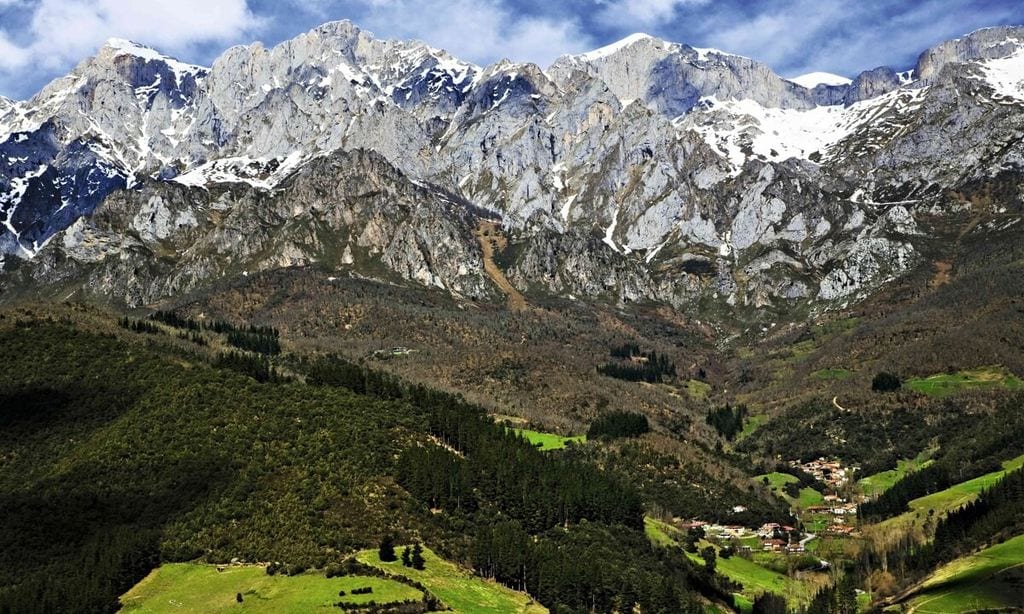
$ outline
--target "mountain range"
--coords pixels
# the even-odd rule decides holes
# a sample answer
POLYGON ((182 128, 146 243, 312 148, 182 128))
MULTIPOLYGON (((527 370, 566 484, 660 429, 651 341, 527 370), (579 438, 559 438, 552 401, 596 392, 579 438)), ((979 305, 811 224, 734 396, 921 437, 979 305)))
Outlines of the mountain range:
POLYGON ((256 271, 313 266, 338 274, 419 283, 466 299, 498 301, 522 295, 665 304, 691 311, 801 312, 854 304, 900 276, 945 262, 964 237, 1019 241, 1024 161, 1024 26, 983 29, 924 51, 913 69, 873 68, 850 80, 823 73, 787 80, 757 60, 637 34, 592 52, 561 57, 547 68, 506 60, 482 68, 417 41, 380 40, 346 20, 327 24, 269 49, 257 44, 229 48, 209 68, 186 64, 132 41, 114 40, 27 101, 0 100, 0 291, 97 295, 126 306, 149 305, 256 271))

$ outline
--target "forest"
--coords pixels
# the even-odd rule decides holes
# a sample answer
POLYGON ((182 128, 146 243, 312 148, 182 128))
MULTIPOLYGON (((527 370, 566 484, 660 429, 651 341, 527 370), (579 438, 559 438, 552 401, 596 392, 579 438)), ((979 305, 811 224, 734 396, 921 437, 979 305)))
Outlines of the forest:
POLYGON ((585 455, 545 455, 488 418, 484 411, 455 395, 405 383, 395 377, 334 358, 292 363, 307 379, 263 377, 224 360, 221 352, 169 335, 85 331, 72 322, 29 318, 0 324, 0 358, 8 367, 0 376, 0 515, 0 612, 105 612, 117 609, 117 597, 159 563, 181 561, 280 561, 289 569, 323 569, 391 534, 404 541, 422 540, 465 565, 488 560, 477 572, 527 590, 552 610, 581 611, 593 604, 641 603, 652 612, 697 612, 696 591, 729 599, 713 577, 700 576, 684 558, 655 549, 642 534, 643 498, 613 470, 599 468, 585 455), (508 561, 508 539, 517 543, 529 535, 525 560, 508 561), (607 558, 596 569, 590 554, 596 552, 607 558), (449 513, 432 514, 435 505, 449 513))
POLYGON ((734 408, 728 404, 714 409, 708 409, 705 420, 708 424, 714 427, 719 434, 728 441, 733 441, 737 435, 742 431, 748 411, 746 406, 741 404, 734 408))

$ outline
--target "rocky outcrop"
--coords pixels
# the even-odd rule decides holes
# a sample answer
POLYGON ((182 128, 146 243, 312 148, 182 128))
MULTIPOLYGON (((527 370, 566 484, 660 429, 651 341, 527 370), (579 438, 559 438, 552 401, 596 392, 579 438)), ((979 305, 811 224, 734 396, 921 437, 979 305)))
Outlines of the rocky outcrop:
POLYGON ((982 29, 960 38, 938 44, 921 54, 916 65, 915 76, 926 83, 936 79, 941 71, 946 65, 977 60, 989 60, 1007 57, 1024 47, 1024 28, 1017 26, 1005 26, 982 29))
POLYGON ((166 297, 190 292, 215 280, 228 279, 262 270, 315 264, 341 273, 385 268, 395 278, 434 286, 475 299, 489 299, 494 291, 484 279, 479 248, 472 239, 477 214, 462 201, 434 188, 414 183, 375 152, 359 151, 335 154, 319 159, 295 173, 273 194, 240 183, 209 190, 168 182, 148 181, 136 190, 114 193, 89 218, 81 218, 63 232, 61 239, 13 274, 23 284, 26 276, 64 279, 70 274, 88 277, 83 290, 132 306, 147 304, 166 297))

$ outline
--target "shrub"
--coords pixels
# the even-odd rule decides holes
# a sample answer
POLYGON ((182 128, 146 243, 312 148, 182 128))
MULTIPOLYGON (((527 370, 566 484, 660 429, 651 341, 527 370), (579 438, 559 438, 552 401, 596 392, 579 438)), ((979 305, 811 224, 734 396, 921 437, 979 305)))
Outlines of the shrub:
POLYGON ((887 372, 880 372, 873 378, 872 385, 872 390, 876 392, 889 392, 899 390, 902 386, 902 382, 898 375, 887 372))

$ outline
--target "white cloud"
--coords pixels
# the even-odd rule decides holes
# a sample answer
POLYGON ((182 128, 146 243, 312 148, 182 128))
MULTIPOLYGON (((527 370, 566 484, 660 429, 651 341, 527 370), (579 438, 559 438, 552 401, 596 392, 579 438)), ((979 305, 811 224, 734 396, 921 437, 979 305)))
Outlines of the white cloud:
POLYGON ((885 2, 852 4, 847 0, 789 0, 791 1, 759 4, 755 15, 739 20, 731 13, 723 11, 714 14, 700 22, 698 42, 748 56, 772 66, 790 76, 821 70, 854 77, 859 71, 893 63, 897 69, 909 68, 917 54, 934 44, 984 26, 1011 21, 1021 10, 1011 6, 995 6, 953 10, 949 0, 921 0, 915 3, 885 2))
POLYGON ((661 25, 672 19, 680 8, 705 5, 710 0, 612 0, 603 2, 604 6, 599 15, 599 20, 608 25, 624 29, 631 29, 661 25))
MULTIPOLYGON (((182 53, 200 43, 231 40, 256 27, 258 23, 244 0, 43 0, 34 7, 29 27, 29 46, 19 46, 13 43, 8 35, 0 29, 0 70, 10 73, 31 66, 48 70, 62 69, 92 54, 109 37, 130 38, 170 53, 182 53)), ((12 4, 11 0, 0 0, 12 4)))
POLYGON ((3 32, 0 32, 0 71, 8 67, 14 68, 18 68, 27 64, 31 55, 28 50, 22 48, 13 43, 3 32))
POLYGON ((424 40, 433 46, 444 48, 458 57, 484 64, 505 57, 519 61, 528 61, 544 66, 562 54, 587 50, 592 43, 590 36, 583 32, 577 21, 570 19, 553 19, 535 16, 520 16, 499 2, 492 0, 420 0, 363 0, 365 11, 359 23, 379 36, 395 38, 414 38, 424 40))

